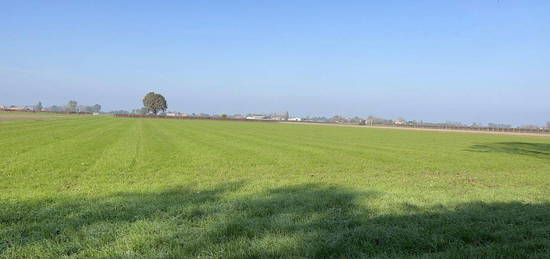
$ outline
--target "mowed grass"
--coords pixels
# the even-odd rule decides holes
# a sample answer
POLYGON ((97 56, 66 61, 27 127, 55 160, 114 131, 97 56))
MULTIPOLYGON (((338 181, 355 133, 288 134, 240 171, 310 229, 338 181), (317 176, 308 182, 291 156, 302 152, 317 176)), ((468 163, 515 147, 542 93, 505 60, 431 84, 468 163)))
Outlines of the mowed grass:
POLYGON ((546 257, 550 252, 550 139, 541 138, 450 133, 246 122, 127 119, 86 116, 68 120, 16 121, 0 125, 0 257, 11 258, 38 257, 160 257, 251 258, 282 257, 309 258, 404 257, 546 257))

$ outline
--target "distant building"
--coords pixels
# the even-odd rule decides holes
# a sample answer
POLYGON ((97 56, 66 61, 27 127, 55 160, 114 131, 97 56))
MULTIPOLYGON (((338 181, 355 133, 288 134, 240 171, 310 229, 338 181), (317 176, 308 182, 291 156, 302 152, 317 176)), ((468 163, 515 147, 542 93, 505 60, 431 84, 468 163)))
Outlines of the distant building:
POLYGON ((253 120, 264 120, 266 119, 266 115, 252 115, 247 117, 246 118, 246 119, 253 120))
POLYGON ((7 109, 7 107, 3 105, 0 105, 0 110, 7 109))
POLYGON ((405 125, 406 123, 406 121, 404 120, 398 120, 394 121, 394 124, 397 125, 405 125))
POLYGON ((289 116, 288 110, 284 112, 277 112, 266 115, 266 119, 276 120, 280 121, 284 120, 288 120, 289 116))
POLYGON ((288 121, 302 121, 302 119, 297 117, 293 118, 289 118, 288 121))
POLYGON ((165 114, 166 116, 173 117, 185 117, 189 116, 189 115, 185 113, 175 112, 169 112, 165 114))
POLYGON ((11 110, 18 111, 22 111, 33 110, 30 107, 26 106, 12 106, 8 108, 11 110))

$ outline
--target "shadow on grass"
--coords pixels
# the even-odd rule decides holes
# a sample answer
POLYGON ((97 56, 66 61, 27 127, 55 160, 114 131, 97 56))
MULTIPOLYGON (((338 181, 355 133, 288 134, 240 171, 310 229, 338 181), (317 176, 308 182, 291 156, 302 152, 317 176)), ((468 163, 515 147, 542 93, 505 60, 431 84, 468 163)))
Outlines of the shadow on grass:
POLYGON ((499 143, 481 144, 471 146, 470 151, 479 152, 491 152, 504 153, 529 156, 544 159, 550 159, 550 144, 540 143, 513 142, 512 142, 497 142, 499 143))
POLYGON ((85 198, 65 200, 46 200, 24 203, 2 202, 0 212, 0 257, 57 257, 66 255, 84 257, 95 256, 194 257, 252 258, 289 257, 330 258, 375 256, 382 257, 411 256, 483 256, 512 257, 543 256, 550 253, 550 204, 494 203, 465 203, 451 208, 442 206, 426 208, 404 204, 400 215, 385 215, 363 206, 379 196, 377 192, 359 192, 340 187, 310 184, 275 189, 253 194, 239 193, 242 183, 219 185, 207 191, 183 187, 156 193, 122 193, 102 198, 85 198))

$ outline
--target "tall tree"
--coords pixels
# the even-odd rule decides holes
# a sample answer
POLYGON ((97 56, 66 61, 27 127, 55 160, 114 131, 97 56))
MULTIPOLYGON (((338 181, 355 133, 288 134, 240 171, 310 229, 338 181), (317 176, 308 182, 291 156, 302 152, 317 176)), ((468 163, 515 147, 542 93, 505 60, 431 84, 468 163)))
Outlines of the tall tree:
POLYGON ((75 112, 77 111, 77 107, 78 103, 76 101, 72 100, 70 101, 69 101, 65 108, 66 111, 69 112, 75 112))
POLYGON ((156 115, 159 111, 166 111, 167 107, 167 103, 165 98, 161 95, 153 92, 149 92, 143 99, 143 103, 148 112, 152 112, 156 115))

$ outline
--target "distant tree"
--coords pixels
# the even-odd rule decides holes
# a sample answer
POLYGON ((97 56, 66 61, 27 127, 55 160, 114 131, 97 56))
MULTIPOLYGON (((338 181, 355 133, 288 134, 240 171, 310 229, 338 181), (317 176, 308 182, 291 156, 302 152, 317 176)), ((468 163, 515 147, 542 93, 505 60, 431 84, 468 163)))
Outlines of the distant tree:
POLYGON ((42 111, 43 107, 41 102, 38 102, 35 106, 34 104, 33 110, 36 111, 42 111))
POLYGON ((222 114, 221 116, 222 118, 226 118, 229 116, 226 114, 222 114))
POLYGON ((488 127, 491 128, 510 128, 513 126, 509 124, 493 123, 488 123, 488 127))
POLYGON ((65 111, 70 112, 75 112, 77 111, 77 107, 78 103, 76 101, 72 100, 70 101, 69 101, 65 108, 65 111))
POLYGON ((352 123, 356 124, 360 124, 363 119, 357 116, 356 116, 350 119, 351 124, 352 123))
POLYGON ((97 104, 95 104, 96 105, 93 105, 91 110, 93 111, 91 112, 99 113, 101 110, 101 105, 97 104))
POLYGON ((339 115, 336 115, 331 118, 330 119, 331 122, 339 123, 343 123, 348 122, 348 119, 344 117, 339 115))
POLYGON ((160 111, 166 111, 167 107, 167 103, 165 98, 161 95, 153 92, 149 92, 143 99, 143 103, 148 112, 152 112, 156 114, 160 111))
POLYGON ((518 128, 527 129, 538 129, 541 127, 537 125, 533 125, 529 124, 527 125, 523 125, 518 128))
POLYGON ((129 114, 131 113, 125 110, 112 110, 114 111, 110 111, 107 113, 114 114, 129 114))
POLYGON ((139 109, 136 109, 132 110, 132 113, 135 114, 140 114, 142 115, 147 114, 148 111, 147 108, 143 107, 139 109))
POLYGON ((77 108, 78 111, 81 112, 91 112, 91 107, 89 106, 83 105, 79 105, 77 108))
POLYGON ((47 111, 62 112, 66 110, 66 107, 53 105, 52 106, 46 107, 43 109, 47 111))

